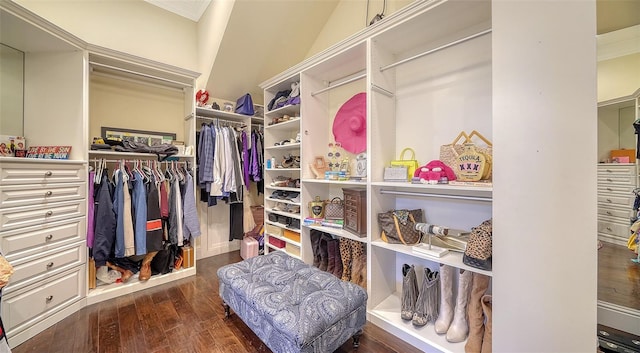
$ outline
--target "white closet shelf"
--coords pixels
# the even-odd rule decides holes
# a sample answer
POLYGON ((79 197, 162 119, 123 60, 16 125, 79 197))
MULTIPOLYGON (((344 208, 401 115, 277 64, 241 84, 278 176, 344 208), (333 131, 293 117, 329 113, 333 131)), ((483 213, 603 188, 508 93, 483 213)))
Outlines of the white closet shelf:
POLYGON ((291 228, 289 227, 285 224, 280 223, 267 220, 265 220, 265 223, 268 224, 272 225, 285 229, 289 230, 296 233, 300 233, 300 229, 291 228))
POLYGON ((271 186, 265 185, 265 189, 275 190, 290 191, 296 192, 300 192, 301 190, 300 188, 282 187, 271 186))
MULTIPOLYGON (((157 155, 152 153, 123 152, 111 151, 89 150, 89 156, 95 158, 101 156, 117 157, 121 159, 131 159, 127 157, 133 158, 140 157, 152 158, 157 159, 157 155)), ((196 158, 192 155, 182 155, 177 154, 169 157, 172 158, 196 158)))
POLYGON ((265 200, 276 202, 278 202, 288 204, 296 205, 300 206, 302 204, 298 203, 292 202, 288 200, 283 199, 279 199, 268 197, 266 197, 265 200))
POLYGON ((266 171, 299 171, 302 169, 298 168, 265 168, 266 171))
POLYGON ((291 115, 299 114, 300 110, 300 106, 299 104, 297 105, 288 105, 266 112, 265 113, 265 117, 269 117, 271 118, 278 117, 284 115, 288 115, 293 116, 291 115))
POLYGON ((302 225, 305 227, 318 230, 335 236, 346 238, 364 243, 368 242, 366 237, 359 237, 352 233, 348 231, 343 229, 323 226, 317 225, 302 225))
POLYGON ((283 236, 274 235, 269 233, 265 233, 270 237, 271 237, 279 239, 285 242, 296 246, 298 247, 302 246, 300 242, 297 242, 283 236))
POLYGON ((299 143, 289 143, 289 144, 274 146, 265 147, 264 149, 267 150, 282 150, 295 149, 299 149, 301 144, 299 143))
POLYGON ((301 216, 298 212, 298 214, 280 211, 269 208, 265 208, 266 211, 272 213, 281 215, 297 219, 301 219, 301 216))
POLYGON ((196 116, 201 116, 211 118, 221 118, 221 119, 234 121, 243 122, 247 119, 261 118, 257 117, 230 112, 201 107, 196 107, 196 116))
POLYGON ((290 256, 301 260, 301 257, 299 256, 286 251, 286 249, 284 248, 279 248, 274 246, 270 244, 267 244, 268 247, 273 250, 278 251, 282 251, 286 253, 290 256))
POLYGON ((150 288, 163 284, 172 282, 178 279, 196 275, 196 266, 188 268, 183 268, 164 275, 153 275, 147 282, 142 282, 137 279, 132 277, 127 283, 116 283, 100 286, 90 290, 87 295, 87 305, 93 304, 118 297, 127 294, 150 288))
POLYGON ((450 251, 445 255, 441 257, 433 257, 420 253, 412 252, 412 246, 401 244, 393 244, 387 243, 381 240, 371 241, 371 245, 374 247, 385 249, 393 252, 406 254, 415 257, 447 265, 477 273, 483 274, 491 277, 493 272, 483 270, 469 266, 463 263, 463 254, 459 252, 450 251))
POLYGON ((0 162, 5 163, 54 163, 59 164, 57 163, 64 164, 80 164, 87 163, 83 160, 65 159, 54 159, 36 158, 14 157, 0 157, 0 162))
POLYGON ((316 179, 303 179, 302 182, 307 183, 329 184, 336 184, 350 186, 365 186, 367 185, 366 180, 346 180, 344 181, 338 180, 316 179))
POLYGON ((446 335, 440 335, 435 332, 434 325, 431 323, 421 327, 417 327, 412 324, 410 320, 406 321, 402 319, 400 315, 401 303, 401 294, 396 292, 392 294, 375 307, 368 311, 370 321, 380 327, 392 334, 403 337, 409 335, 414 339, 423 343, 418 346, 423 346, 426 344, 443 353, 464 353, 466 341, 458 343, 451 343, 446 340, 446 335))
POLYGON ((415 196, 422 196, 421 194, 428 196, 433 194, 438 195, 466 197, 487 199, 488 202, 492 197, 492 192, 493 188, 488 186, 453 185, 445 184, 438 184, 434 185, 428 184, 413 184, 409 182, 372 182, 371 185, 383 189, 400 192, 415 193, 415 196))
POLYGON ((278 130, 298 130, 299 128, 299 122, 301 119, 300 117, 296 117, 289 120, 282 122, 270 125, 265 126, 265 129, 273 131, 278 130))

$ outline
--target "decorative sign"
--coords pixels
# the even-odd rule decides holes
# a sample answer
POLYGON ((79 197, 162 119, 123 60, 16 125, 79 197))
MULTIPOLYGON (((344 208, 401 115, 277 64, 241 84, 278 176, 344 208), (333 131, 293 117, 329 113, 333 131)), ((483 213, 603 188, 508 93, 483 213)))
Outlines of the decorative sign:
POLYGON ((486 166, 486 158, 483 154, 476 151, 474 143, 465 143, 463 153, 458 156, 456 160, 456 167, 454 171, 458 180, 463 181, 470 181, 475 182, 480 181, 485 171, 486 166))
POLYGON ((30 146, 27 152, 27 158, 53 159, 68 159, 71 151, 72 146, 30 146))

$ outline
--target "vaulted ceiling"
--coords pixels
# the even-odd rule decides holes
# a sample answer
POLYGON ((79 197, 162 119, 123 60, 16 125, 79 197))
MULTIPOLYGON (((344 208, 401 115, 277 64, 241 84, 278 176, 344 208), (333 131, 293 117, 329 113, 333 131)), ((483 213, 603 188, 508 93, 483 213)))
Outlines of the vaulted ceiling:
MULTIPOLYGON (((206 87, 212 96, 232 100, 246 93, 251 93, 256 104, 262 101, 262 92, 257 85, 303 60, 326 22, 340 0, 235 0, 232 11, 217 54, 213 63, 206 87)), ((597 0, 597 35, 640 24, 640 0, 597 0)), ((144 0, 197 22, 211 1, 232 1, 230 0, 144 0)), ((567 20, 567 25, 571 26, 571 21, 567 20)))

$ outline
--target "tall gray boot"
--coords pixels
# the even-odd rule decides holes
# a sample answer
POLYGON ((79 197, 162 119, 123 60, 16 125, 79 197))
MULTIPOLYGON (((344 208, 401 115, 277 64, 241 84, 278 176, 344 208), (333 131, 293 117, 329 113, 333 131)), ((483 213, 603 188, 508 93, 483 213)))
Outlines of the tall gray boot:
POLYGON ((471 289, 472 277, 472 271, 465 271, 458 276, 458 283, 456 305, 454 313, 454 317, 446 336, 447 341, 450 342, 455 343, 464 341, 467 337, 469 330, 467 315, 467 308, 471 289))
POLYGON ((453 284, 455 272, 455 268, 447 265, 442 265, 440 268, 440 304, 438 318, 435 323, 435 330, 437 334, 446 334, 453 318, 453 284))
POLYGON ((424 268, 424 277, 416 303, 415 310, 412 320, 412 324, 416 326, 424 326, 430 321, 435 321, 438 316, 439 294, 440 279, 438 271, 432 271, 428 268, 424 268))
POLYGON ((403 278, 402 294, 401 313, 401 318, 405 320, 412 320, 415 311, 415 307, 418 295, 418 286, 416 276, 415 269, 413 265, 404 264, 402 268, 403 278))

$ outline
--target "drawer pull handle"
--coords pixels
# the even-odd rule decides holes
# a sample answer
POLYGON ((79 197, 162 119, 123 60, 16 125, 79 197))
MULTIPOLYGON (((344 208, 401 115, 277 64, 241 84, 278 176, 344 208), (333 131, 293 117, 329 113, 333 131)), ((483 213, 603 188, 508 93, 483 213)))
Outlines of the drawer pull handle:
POLYGON ((613 201, 610 199, 606 199, 607 202, 611 203, 613 201))
POLYGON ((53 194, 52 191, 48 191, 45 193, 45 197, 51 196, 53 194))
POLYGON ((45 266, 49 269, 53 267, 54 263, 52 262, 49 263, 45 266))
POLYGON ((606 228, 608 231, 612 231, 612 228, 611 227, 607 227, 606 228))
POLYGON ((612 191, 612 189, 611 188, 607 188, 608 191, 612 191))
POLYGON ((610 182, 612 182, 612 179, 608 178, 606 180, 610 182))
POLYGON ((52 240, 53 236, 54 235, 50 234, 46 236, 45 239, 47 241, 48 241, 52 240))
POLYGON ((606 211, 607 215, 612 215, 612 212, 608 211, 606 211))
POLYGON ((49 177, 52 176, 53 173, 50 171, 48 171, 44 173, 45 177, 49 177))
POLYGON ((45 216, 46 216, 48 217, 53 215, 53 211, 50 210, 46 212, 45 216))
POLYGON ((608 169, 606 171, 610 173, 613 171, 608 169))
POLYGON ((45 299, 47 303, 49 303, 53 300, 53 296, 51 295, 50 295, 45 298, 45 299))

